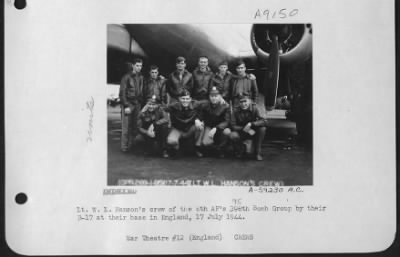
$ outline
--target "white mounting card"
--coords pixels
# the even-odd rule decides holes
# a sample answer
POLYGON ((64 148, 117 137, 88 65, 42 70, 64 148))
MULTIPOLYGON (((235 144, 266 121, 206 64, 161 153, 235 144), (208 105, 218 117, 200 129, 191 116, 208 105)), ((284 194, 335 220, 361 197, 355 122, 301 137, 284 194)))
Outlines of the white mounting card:
MULTIPOLYGON (((84 0, 27 0, 27 7, 18 11, 11 0, 5 2, 5 146, 6 156, 5 195, 6 241, 13 251, 27 255, 144 254, 269 253, 372 252, 385 250, 393 243, 396 231, 395 88, 395 45, 394 0, 328 0, 230 1, 84 0), (293 31, 293 35, 279 36, 281 66, 268 66, 280 68, 281 73, 291 63, 283 56, 296 49, 290 43, 299 25, 301 33, 309 33, 309 38, 301 37, 293 43, 308 49, 308 65, 299 64, 303 79, 290 78, 291 85, 303 85, 312 91, 308 104, 312 106, 311 119, 304 131, 304 120, 297 119, 295 136, 312 133, 312 150, 294 141, 277 139, 279 128, 268 127, 262 146, 263 161, 243 160, 227 154, 222 160, 209 155, 201 158, 188 154, 168 159, 143 154, 140 148, 128 153, 120 152, 121 118, 116 100, 124 63, 138 56, 143 59, 143 76, 148 77, 150 64, 158 64, 160 73, 167 79, 175 67, 175 60, 180 50, 186 58, 188 70, 193 74, 199 56, 204 52, 208 57, 211 70, 215 73, 218 67, 217 62, 226 58, 230 70, 235 73, 234 61, 243 58, 250 73, 256 76, 261 98, 264 82, 258 78, 266 75, 262 54, 253 52, 250 34, 252 28, 269 28, 262 31, 260 42, 274 42, 273 23, 293 31)), ((269 126, 278 120, 270 115, 269 126)))

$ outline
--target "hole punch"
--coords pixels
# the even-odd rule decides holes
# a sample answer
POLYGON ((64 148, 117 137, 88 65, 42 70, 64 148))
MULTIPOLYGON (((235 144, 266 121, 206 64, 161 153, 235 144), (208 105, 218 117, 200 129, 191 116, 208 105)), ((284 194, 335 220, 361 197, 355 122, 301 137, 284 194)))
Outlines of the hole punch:
POLYGON ((24 193, 18 193, 15 198, 16 203, 21 204, 22 204, 26 203, 28 198, 26 194, 24 193))
POLYGON ((26 1, 27 0, 15 0, 14 3, 15 8, 19 10, 21 10, 25 8, 27 4, 26 1))

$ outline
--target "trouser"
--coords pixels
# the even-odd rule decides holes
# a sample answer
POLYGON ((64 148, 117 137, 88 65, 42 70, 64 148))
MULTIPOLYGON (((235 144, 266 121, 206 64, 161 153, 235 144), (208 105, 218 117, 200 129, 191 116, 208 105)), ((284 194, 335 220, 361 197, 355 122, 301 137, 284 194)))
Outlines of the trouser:
POLYGON ((167 144, 174 149, 177 150, 179 149, 179 141, 182 137, 182 139, 186 139, 192 137, 194 137, 195 142, 195 146, 198 147, 201 145, 201 134, 203 133, 204 129, 198 129, 193 125, 188 129, 190 130, 185 131, 179 130, 173 127, 172 128, 167 138, 167 144))
POLYGON ((121 106, 121 150, 125 150, 129 149, 132 145, 133 141, 135 137, 138 133, 137 122, 138 116, 141 109, 141 108, 140 104, 134 104, 130 114, 125 114, 124 107, 121 106))
POLYGON ((255 135, 252 136, 247 133, 243 131, 235 131, 230 134, 230 138, 233 143, 235 152, 237 153, 241 151, 243 151, 242 148, 243 142, 246 142, 246 147, 245 151, 249 154, 253 152, 253 147, 254 145, 254 150, 256 154, 260 154, 261 152, 261 145, 266 133, 266 127, 258 127, 256 128, 252 128, 256 131, 255 135), (246 141, 251 141, 249 142, 253 145, 252 146, 248 146, 246 141))
POLYGON ((168 134, 168 124, 163 124, 161 125, 154 125, 154 127, 155 137, 153 138, 149 137, 148 135, 143 133, 139 133, 135 138, 135 145, 137 144, 144 143, 145 145, 146 150, 147 150, 151 151, 158 147, 162 150, 166 150, 167 144, 166 145, 166 141, 168 134))
POLYGON ((227 143, 231 132, 229 128, 223 129, 225 130, 219 129, 217 129, 216 133, 215 133, 213 138, 209 137, 208 135, 210 131, 212 128, 206 126, 201 136, 201 145, 207 147, 214 145, 219 151, 223 149, 226 145, 227 143))

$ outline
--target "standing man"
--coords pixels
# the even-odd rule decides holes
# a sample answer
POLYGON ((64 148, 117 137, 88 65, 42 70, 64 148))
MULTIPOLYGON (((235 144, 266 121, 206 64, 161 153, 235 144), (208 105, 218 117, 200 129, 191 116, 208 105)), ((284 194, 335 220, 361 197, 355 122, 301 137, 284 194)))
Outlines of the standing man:
POLYGON ((179 102, 179 98, 184 88, 190 92, 192 92, 193 88, 193 79, 192 74, 185 69, 186 67, 186 61, 184 57, 177 57, 176 62, 176 71, 175 71, 169 75, 167 85, 167 91, 170 96, 170 103, 177 102, 179 102))
POLYGON ((231 120, 231 127, 233 131, 230 135, 230 139, 232 140, 237 157, 240 158, 243 153, 243 141, 249 140, 250 146, 246 148, 246 153, 251 155, 254 145, 255 158, 259 161, 263 160, 261 153, 261 145, 264 138, 265 137, 267 122, 266 118, 260 116, 260 112, 257 107, 255 103, 252 102, 247 94, 244 94, 239 97, 239 106, 234 108, 233 113, 231 120))
POLYGON ((179 97, 179 102, 172 103, 166 107, 166 111, 169 112, 171 121, 172 128, 167 138, 167 142, 169 146, 177 152, 180 147, 180 138, 193 138, 195 142, 196 154, 198 157, 202 157, 202 153, 201 153, 199 148, 201 144, 201 139, 200 137, 203 132, 204 128, 204 124, 201 120, 201 103, 192 100, 190 93, 187 89, 183 89, 179 97))
POLYGON ((154 151, 154 149, 158 148, 162 151, 162 155, 165 159, 169 157, 167 152, 166 145, 166 140, 168 133, 168 121, 169 123, 168 115, 161 109, 159 99, 158 100, 155 94, 148 101, 146 110, 141 111, 138 118, 138 122, 137 126, 139 130, 139 133, 135 139, 136 142, 144 142, 146 150, 154 151))
POLYGON ((229 103, 231 99, 230 98, 230 82, 232 78, 232 74, 228 69, 228 64, 226 61, 222 61, 218 66, 218 71, 213 77, 210 84, 210 90, 211 92, 211 88, 216 87, 216 88, 227 103, 229 103))
POLYGON ((125 74, 121 80, 120 89, 119 95, 121 100, 121 124, 122 128, 121 137, 121 152, 127 152, 130 148, 134 138, 138 134, 137 123, 137 118, 140 111, 143 100, 143 77, 140 72, 141 72, 143 61, 140 59, 134 59, 131 70, 126 74, 125 74))
POLYGON ((221 102, 223 99, 220 93, 216 87, 210 89, 209 100, 202 104, 202 117, 204 121, 205 127, 204 131, 202 135, 202 146, 206 147, 215 146, 217 153, 220 158, 224 157, 224 149, 228 141, 231 131, 228 127, 230 122, 230 109, 229 105, 225 101, 221 102))
POLYGON ((236 65, 237 76, 234 77, 231 81, 231 98, 233 107, 235 107, 239 106, 239 96, 245 94, 249 95, 251 100, 255 103, 257 102, 258 93, 258 89, 256 80, 251 78, 251 76, 246 73, 246 68, 245 64, 243 60, 240 60, 236 65))
POLYGON ((150 67, 149 78, 145 80, 145 86, 144 84, 143 94, 146 102, 148 101, 155 95, 157 99, 157 101, 163 104, 167 104, 166 82, 166 79, 159 75, 159 68, 155 65, 151 65, 150 67))
POLYGON ((192 98, 196 100, 207 100, 208 98, 208 93, 210 85, 213 75, 213 73, 208 66, 208 57, 204 56, 200 56, 202 57, 199 57, 198 66, 193 72, 193 80, 194 84, 193 85, 192 98))

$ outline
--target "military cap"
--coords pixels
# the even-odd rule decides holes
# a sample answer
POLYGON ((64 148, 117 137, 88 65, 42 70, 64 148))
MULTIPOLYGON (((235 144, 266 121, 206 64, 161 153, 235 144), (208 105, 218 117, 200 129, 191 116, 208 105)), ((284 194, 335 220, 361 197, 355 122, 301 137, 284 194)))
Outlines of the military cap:
POLYGON ((153 97, 149 98, 148 103, 158 104, 159 103, 159 99, 157 99, 156 95, 152 95, 152 96, 153 97))
POLYGON ((244 94, 240 94, 239 97, 239 101, 241 101, 245 99, 249 99, 251 97, 246 93, 242 93, 244 94))
POLYGON ((214 86, 215 87, 212 87, 209 93, 211 95, 218 95, 220 93, 218 89, 214 86))
POLYGON ((183 89, 181 93, 180 92, 179 97, 186 96, 190 96, 191 95, 189 91, 187 89, 183 89))

